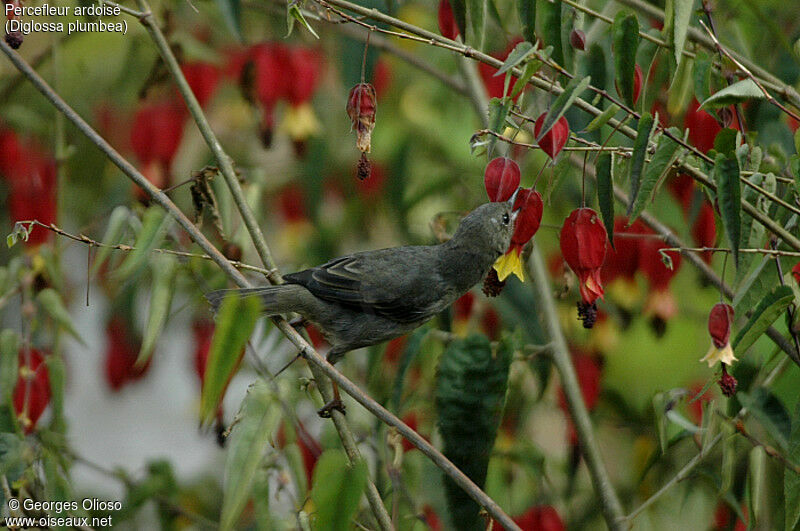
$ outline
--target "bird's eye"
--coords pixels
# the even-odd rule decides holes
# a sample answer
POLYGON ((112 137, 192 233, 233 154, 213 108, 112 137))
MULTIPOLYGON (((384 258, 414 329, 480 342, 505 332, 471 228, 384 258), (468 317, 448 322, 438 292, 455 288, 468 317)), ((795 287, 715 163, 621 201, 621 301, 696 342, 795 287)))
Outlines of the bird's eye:
POLYGON ((510 219, 510 218, 508 213, 504 213, 502 219, 504 225, 506 225, 509 223, 510 219))

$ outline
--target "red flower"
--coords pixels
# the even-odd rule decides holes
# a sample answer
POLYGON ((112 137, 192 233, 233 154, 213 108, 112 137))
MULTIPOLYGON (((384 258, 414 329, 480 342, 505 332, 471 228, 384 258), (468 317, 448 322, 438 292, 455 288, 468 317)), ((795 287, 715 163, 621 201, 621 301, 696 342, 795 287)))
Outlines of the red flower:
POLYGON ((105 360, 105 373, 106 381, 113 391, 119 391, 126 383, 140 379, 148 370, 152 360, 152 356, 143 367, 136 367, 135 363, 141 346, 139 341, 132 338, 130 332, 122 319, 115 317, 107 324, 106 333, 108 344, 105 360))
POLYGON ((570 34, 569 38, 571 46, 575 49, 582 51, 585 49, 586 41, 585 33, 581 30, 577 29, 573 29, 570 34))
POLYGON ((215 91, 219 81, 220 74, 219 70, 215 65, 205 62, 190 62, 182 65, 181 69, 200 106, 203 107, 209 102, 215 91))
POLYGON ((592 304, 604 295, 600 271, 605 259, 607 237, 606 232, 595 211, 589 208, 580 208, 573 211, 566 219, 560 234, 560 246, 562 254, 566 262, 579 278, 581 295, 584 302, 588 304, 592 304))
POLYGON ((475 300, 474 294, 471 292, 467 292, 453 303, 453 316, 454 320, 468 320, 472 312, 475 300))
POLYGON ((484 311, 483 317, 481 321, 481 327, 491 341, 495 341, 500 338, 501 324, 500 317, 494 308, 490 306, 487 306, 484 311))
MULTIPOLYGON (((499 69, 482 62, 478 64, 478 70, 488 94, 490 98, 502 98, 505 84, 504 76, 494 76, 499 69)), ((517 37, 511 41, 504 51, 492 53, 491 56, 502 61, 504 61, 509 54, 523 39, 517 37)))
POLYGON ((290 184, 283 189, 278 196, 279 208, 285 221, 289 223, 295 223, 305 221, 308 219, 305 194, 302 188, 295 184, 290 184))
POLYGON ((601 271, 601 277, 603 285, 609 284, 617 278, 624 278, 632 281, 639 266, 639 257, 642 238, 635 236, 648 233, 647 227, 638 219, 629 227, 627 218, 621 216, 614 219, 614 247, 608 247, 605 261, 601 271))
POLYGON ((272 43, 268 42, 253 46, 249 51, 248 55, 251 66, 244 66, 242 74, 252 75, 252 79, 242 79, 242 83, 252 82, 252 86, 245 87, 247 92, 270 113, 279 100, 289 97, 291 78, 290 51, 282 43, 272 43), (248 73, 249 68, 253 70, 248 73))
MULTIPOLYGON (((572 359, 575 369, 584 403, 589 411, 593 410, 596 406, 599 400, 601 388, 602 367, 601 360, 590 354, 574 349, 572 359)), ((558 402, 559 406, 567 417, 568 422, 567 427, 568 438, 571 446, 578 445, 578 437, 569 410, 567 401, 562 388, 558 387, 558 402)))
POLYGON ((395 364, 399 360, 405 349, 408 337, 404 335, 394 339, 388 342, 384 354, 385 360, 391 364, 395 364))
POLYGON ((546 112, 540 115, 537 119, 534 128, 534 136, 539 139, 538 144, 541 149, 553 160, 559 154, 568 141, 570 133, 569 126, 567 119, 563 116, 555 123, 549 131, 540 138, 538 137, 544 123, 544 119, 546 112))
POLYGON ((718 303, 712 309, 709 315, 708 324, 708 330, 712 340, 712 345, 707 354, 701 361, 707 361, 711 368, 718 360, 724 364, 730 364, 736 360, 730 342, 731 327, 734 319, 734 310, 732 306, 724 303, 718 303))
POLYGON ((375 89, 378 99, 381 99, 389 89, 392 83, 392 73, 390 65, 385 59, 379 59, 374 68, 372 79, 372 83, 375 89))
MULTIPOLYGON (((713 209, 709 202, 704 200, 693 225, 691 231, 694 241, 699 247, 714 247, 716 240, 716 220, 713 209)), ((702 259, 709 265, 713 256, 713 252, 709 251, 702 252, 702 259)))
POLYGON ((441 35, 448 39, 455 40, 459 34, 459 30, 455 20, 451 5, 448 0, 440 0, 438 11, 438 22, 441 35))
POLYGON ((290 71, 283 74, 289 78, 287 98, 290 105, 296 107, 310 101, 318 85, 323 69, 322 57, 316 49, 302 47, 296 47, 288 49, 288 56, 290 71))
POLYGON ((30 349, 27 356, 24 349, 19 352, 19 374, 13 395, 14 410, 25 433, 29 434, 34 430, 39 419, 48 405, 51 398, 51 391, 47 367, 44 361, 45 353, 35 349, 30 349))
POLYGON ((167 173, 182 140, 185 112, 181 103, 176 100, 171 100, 147 104, 139 108, 135 114, 131 131, 131 145, 134 152, 141 163, 147 165, 157 161, 167 173))
MULTIPOLYGON (((546 506, 535 506, 519 516, 512 519, 523 531, 564 531, 566 528, 556 509, 548 505, 546 506)), ((500 531, 505 529, 502 525, 495 521, 493 524, 492 531, 500 531)))
POLYGON ((543 212, 543 204, 541 196, 536 190, 523 188, 519 190, 514 202, 513 209, 519 209, 516 220, 514 230, 508 250, 493 264, 500 282, 504 281, 511 273, 517 275, 519 279, 525 281, 520 257, 523 248, 532 238, 539 229, 543 212))
POLYGON ((794 279, 800 286, 800 262, 798 262, 791 270, 794 279))
POLYGON ((357 138, 357 147, 363 153, 367 153, 371 151, 371 135, 375 126, 377 102, 375 89, 370 83, 357 83, 350 91, 346 109, 352 123, 352 128, 356 130, 357 138))
POLYGON ((484 180, 485 187, 490 201, 495 202, 500 202, 507 201, 519 187, 521 173, 518 164, 514 161, 506 157, 497 157, 490 161, 485 169, 484 180))
POLYGON ((684 127, 689 129, 689 140, 697 149, 704 153, 708 152, 713 147, 716 136, 722 128, 714 117, 704 110, 700 110, 698 100, 693 100, 688 109, 685 118, 684 127))
MULTIPOLYGON (((657 291, 663 291, 668 289, 670 283, 680 268, 682 260, 680 253, 673 251, 666 252, 672 262, 672 270, 665 264, 660 250, 670 247, 661 240, 656 238, 642 238, 640 246, 640 257, 639 268, 648 280, 652 290, 657 291)), ((645 234, 656 234, 648 228, 645 234)))

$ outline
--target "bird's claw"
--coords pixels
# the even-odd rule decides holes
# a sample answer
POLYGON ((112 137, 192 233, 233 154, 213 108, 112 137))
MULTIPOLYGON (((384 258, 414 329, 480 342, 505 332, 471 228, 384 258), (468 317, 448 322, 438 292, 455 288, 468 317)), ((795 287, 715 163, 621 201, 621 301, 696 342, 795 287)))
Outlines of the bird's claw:
POLYGON ((326 403, 322 408, 317 411, 318 415, 322 418, 330 418, 333 410, 337 410, 343 414, 347 414, 343 403, 338 397, 326 403))
POLYGON ((301 316, 293 318, 289 322, 290 326, 298 330, 304 327, 308 324, 308 320, 305 318, 301 316))

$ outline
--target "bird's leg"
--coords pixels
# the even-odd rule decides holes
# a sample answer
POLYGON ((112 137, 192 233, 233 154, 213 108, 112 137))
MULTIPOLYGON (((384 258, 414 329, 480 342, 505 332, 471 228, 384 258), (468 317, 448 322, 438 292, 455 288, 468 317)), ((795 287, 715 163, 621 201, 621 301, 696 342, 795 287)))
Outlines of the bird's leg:
POLYGON ((301 316, 297 316, 289 321, 290 326, 294 328, 299 330, 301 328, 305 327, 308 323, 309 322, 305 317, 301 316))
POLYGON ((345 408, 340 396, 338 386, 335 381, 331 381, 333 392, 333 398, 318 410, 318 415, 322 418, 330 418, 333 410, 337 410, 344 414, 346 413, 345 408))

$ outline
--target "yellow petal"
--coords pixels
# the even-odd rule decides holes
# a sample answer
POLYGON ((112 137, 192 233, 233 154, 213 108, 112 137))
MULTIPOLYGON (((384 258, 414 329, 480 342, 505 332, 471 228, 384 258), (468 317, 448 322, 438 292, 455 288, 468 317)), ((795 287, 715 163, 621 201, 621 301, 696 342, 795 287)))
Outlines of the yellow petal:
POLYGON ((289 107, 286 112, 280 128, 287 132, 290 137, 294 140, 304 140, 320 131, 321 126, 313 111, 313 109, 309 103, 304 103, 296 107, 289 107))
POLYGON ((520 254, 514 251, 508 253, 503 255, 497 259, 493 267, 497 272, 499 281, 504 281, 509 275, 514 274, 522 281, 524 282, 524 276, 520 254))
POLYGON ((706 361, 711 368, 718 362, 721 362, 731 366, 733 361, 737 361, 730 343, 727 343, 721 350, 712 344, 706 356, 701 359, 700 362, 706 361))

